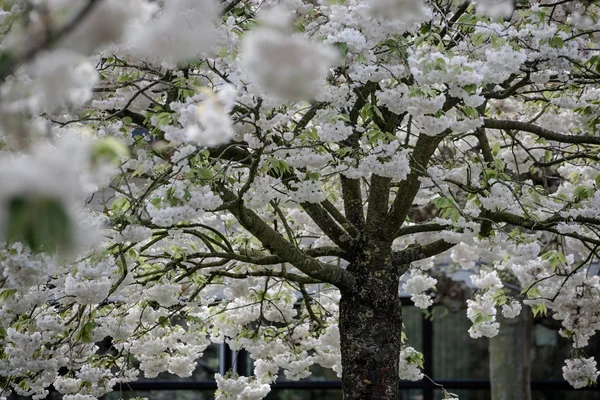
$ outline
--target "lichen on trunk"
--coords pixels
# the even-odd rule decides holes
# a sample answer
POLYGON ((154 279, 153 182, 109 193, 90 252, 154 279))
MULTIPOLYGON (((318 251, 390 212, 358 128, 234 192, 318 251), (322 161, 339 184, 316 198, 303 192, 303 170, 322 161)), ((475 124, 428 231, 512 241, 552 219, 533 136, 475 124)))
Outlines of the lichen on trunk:
POLYGON ((389 257, 371 257, 367 261, 355 263, 350 268, 356 278, 355 290, 343 291, 340 303, 340 321, 341 349, 343 373, 342 383, 345 400, 361 399, 396 400, 400 399, 399 386, 399 360, 401 345, 402 313, 398 287, 399 283, 398 272, 393 269, 388 261, 389 257))

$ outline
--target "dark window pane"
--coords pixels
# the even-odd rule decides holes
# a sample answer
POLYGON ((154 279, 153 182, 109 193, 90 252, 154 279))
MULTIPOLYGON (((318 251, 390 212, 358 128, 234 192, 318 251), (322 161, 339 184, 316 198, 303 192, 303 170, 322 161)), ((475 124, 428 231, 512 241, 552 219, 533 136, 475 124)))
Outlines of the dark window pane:
MULTIPOLYGON (((535 324, 533 330, 533 335, 532 342, 533 348, 531 353, 532 363, 531 362, 532 371, 531 375, 533 380, 563 380, 562 375, 562 369, 565 359, 570 358, 570 353, 572 346, 569 340, 559 335, 557 329, 548 328, 540 324, 535 324)), ((584 349, 587 357, 595 357, 598 361, 600 358, 600 338, 596 335, 590 339, 589 344, 584 349)), ((600 398, 600 394, 596 397, 600 398)))
POLYGON ((422 328, 423 310, 420 309, 414 306, 403 306, 403 314, 404 332, 407 338, 407 344, 419 351, 422 351, 422 328))
POLYGON ((470 338, 468 331, 471 325, 464 310, 452 313, 442 306, 435 306, 432 313, 433 333, 433 379, 472 380, 487 380, 489 367, 488 340, 484 338, 475 340, 470 338))

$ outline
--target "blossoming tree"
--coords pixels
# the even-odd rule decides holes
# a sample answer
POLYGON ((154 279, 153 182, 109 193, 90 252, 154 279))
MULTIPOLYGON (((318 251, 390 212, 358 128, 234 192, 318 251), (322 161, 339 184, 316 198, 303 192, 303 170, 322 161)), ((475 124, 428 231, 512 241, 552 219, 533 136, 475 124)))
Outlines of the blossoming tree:
POLYGON ((0 391, 44 398, 51 385, 68 400, 92 400, 143 374, 152 378, 164 371, 188 377, 208 344, 225 342, 235 349, 246 349, 254 361, 253 377, 217 376, 218 399, 261 399, 281 372, 291 379, 306 378, 313 363, 335 370, 342 379, 345 399, 399 399, 399 379, 420 379, 421 356, 403 338, 399 285, 403 286, 418 307, 428 308, 435 280, 428 273, 438 259, 471 270, 476 293, 468 304, 471 337, 493 337, 499 330, 496 314, 516 318, 524 301, 537 313, 549 311, 562 325, 561 334, 572 339, 574 349, 562 374, 576 389, 596 382, 596 362, 582 350, 600 326, 600 281, 594 270, 600 244, 600 158, 600 71, 598 5, 583 1, 526 0, 512 1, 312 0, 197 0, 6 0, 1 3, 0 102, 0 302, 0 391))

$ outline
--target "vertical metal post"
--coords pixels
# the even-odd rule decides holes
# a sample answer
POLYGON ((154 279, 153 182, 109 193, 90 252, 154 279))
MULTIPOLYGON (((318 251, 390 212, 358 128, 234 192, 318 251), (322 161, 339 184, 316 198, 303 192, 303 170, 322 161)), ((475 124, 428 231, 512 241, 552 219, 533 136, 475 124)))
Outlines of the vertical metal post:
MULTIPOLYGON (((423 356, 424 360, 423 373, 428 377, 432 379, 434 378, 433 373, 433 324, 431 318, 433 310, 431 306, 428 310, 428 316, 423 313, 422 322, 422 332, 423 356)), ((424 378, 423 384, 423 400, 434 400, 434 384, 430 379, 424 378)))
POLYGON ((228 371, 232 369, 233 365, 233 360, 232 353, 231 349, 228 344, 222 343, 219 348, 219 373, 224 376, 228 371))
POLYGON ((250 376, 252 372, 250 367, 248 364, 248 352, 242 349, 236 352, 234 356, 234 367, 239 376, 250 376))
POLYGON ((241 376, 250 376, 251 372, 248 365, 248 353, 244 350, 236 351, 231 349, 229 345, 224 343, 219 346, 219 357, 220 361, 219 366, 219 373, 222 375, 226 374, 229 370, 241 376))

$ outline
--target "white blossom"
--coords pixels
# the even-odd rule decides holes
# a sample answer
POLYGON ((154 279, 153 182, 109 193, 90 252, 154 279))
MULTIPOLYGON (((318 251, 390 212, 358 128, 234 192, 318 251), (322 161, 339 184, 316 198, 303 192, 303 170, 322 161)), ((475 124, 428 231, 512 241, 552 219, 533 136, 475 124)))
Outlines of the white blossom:
POLYGON ((318 95, 324 83, 325 78, 336 57, 334 50, 323 45, 309 40, 299 35, 289 35, 273 29, 264 28, 255 30, 245 38, 241 52, 241 62, 250 79, 266 92, 274 97, 286 100, 308 100, 318 95))
POLYGON ((599 373, 596 368, 596 362, 591 358, 577 358, 575 359, 569 359, 565 361, 565 365, 562 369, 564 379, 566 380, 576 389, 585 387, 595 383, 599 373))

